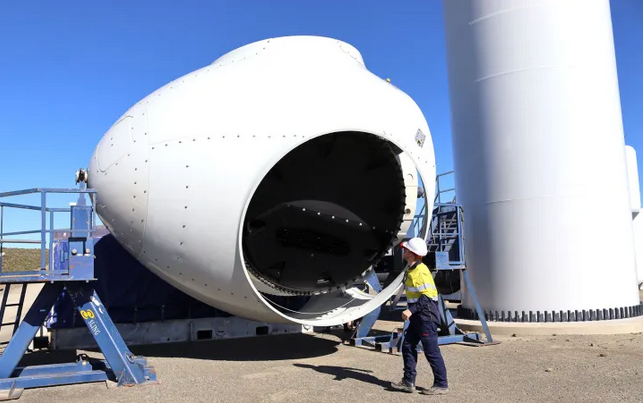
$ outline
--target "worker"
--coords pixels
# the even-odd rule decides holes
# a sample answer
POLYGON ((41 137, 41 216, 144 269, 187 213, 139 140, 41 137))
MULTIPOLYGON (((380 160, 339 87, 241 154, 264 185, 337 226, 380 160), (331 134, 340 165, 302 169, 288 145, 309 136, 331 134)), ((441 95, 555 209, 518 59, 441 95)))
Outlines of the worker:
POLYGON ((422 341, 424 354, 430 365, 434 376, 433 385, 428 389, 422 390, 420 394, 435 395, 448 393, 447 375, 444 361, 439 348, 437 328, 440 324, 440 317, 438 307, 438 293, 432 276, 427 266, 422 262, 422 258, 427 255, 427 245, 422 238, 413 238, 402 243, 403 259, 408 262, 404 283, 407 301, 407 308, 402 314, 402 319, 409 322, 405 332, 402 350, 404 365, 404 375, 401 381, 390 384, 394 388, 405 392, 414 393, 415 389, 417 356, 417 344, 422 341))

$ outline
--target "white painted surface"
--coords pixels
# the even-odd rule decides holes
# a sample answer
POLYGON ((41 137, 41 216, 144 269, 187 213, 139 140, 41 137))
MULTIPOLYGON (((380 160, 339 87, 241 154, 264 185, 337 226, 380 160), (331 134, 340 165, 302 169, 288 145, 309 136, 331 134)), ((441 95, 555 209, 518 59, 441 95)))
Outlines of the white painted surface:
POLYGON ((642 218, 643 214, 640 213, 634 218, 632 223, 633 227, 634 241, 634 245, 636 253, 637 276, 638 282, 641 288, 644 279, 644 221, 642 218))
POLYGON ((629 186, 629 190, 631 210, 634 216, 640 212, 641 202, 639 182, 639 175, 637 161, 637 155, 635 149, 630 146, 626 146, 625 148, 629 186))
MULTIPOLYGON (((279 159, 297 146, 313 138, 333 132, 355 130, 381 137, 395 144, 407 153, 426 183, 433 183, 435 175, 434 153, 429 128, 418 106, 404 93, 367 70, 358 51, 350 45, 333 39, 316 37, 286 37, 256 42, 224 55, 213 63, 177 79, 147 96, 124 114, 130 123, 131 149, 123 148, 120 156, 100 145, 92 157, 89 168, 89 186, 98 189, 97 213, 115 236, 145 266, 177 288, 204 302, 235 315, 258 321, 326 325, 340 324, 363 316, 391 295, 402 279, 372 300, 355 300, 340 292, 315 297, 303 310, 311 313, 286 316, 274 309, 259 295, 242 263, 240 226, 250 199, 263 177, 279 159), (415 141, 419 128, 427 137, 422 149, 415 141), (104 162, 120 161, 103 172, 104 162)), ((102 142, 128 132, 117 125, 107 132, 102 142)))
MULTIPOLYGON (((555 311, 599 309, 632 306, 639 303, 635 274, 635 262, 622 124, 609 5, 608 0, 586 1, 500 0, 453 1, 443 0, 452 118, 454 159, 458 199, 464 208, 467 260, 480 302, 485 310, 512 311, 555 311)), ((466 295, 465 306, 472 308, 470 297, 466 295)))

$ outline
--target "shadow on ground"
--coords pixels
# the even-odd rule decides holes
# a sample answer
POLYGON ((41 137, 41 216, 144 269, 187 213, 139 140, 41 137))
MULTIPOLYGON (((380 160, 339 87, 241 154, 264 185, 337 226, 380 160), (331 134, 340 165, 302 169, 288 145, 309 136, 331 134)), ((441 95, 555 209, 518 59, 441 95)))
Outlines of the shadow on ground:
MULTIPOLYGON (((201 341, 138 346, 130 346, 131 353, 148 358, 157 357, 186 358, 209 360, 236 361, 260 361, 302 359, 324 356, 335 353, 342 340, 331 340, 319 338, 304 334, 286 335, 201 341)), ((77 351, 52 351, 51 352, 39 351, 25 355, 20 365, 34 365, 75 362, 77 351)), ((95 353, 101 353, 98 349, 86 350, 95 353)))
POLYGON ((304 334, 286 335, 204 341, 157 345, 135 346, 131 348, 134 354, 149 357, 178 357, 209 360, 240 361, 256 361, 302 359, 323 356, 335 353, 341 341, 323 339, 304 334))
POLYGON ((321 365, 317 366, 313 365, 299 363, 295 363, 294 366, 301 368, 310 369, 320 373, 335 376, 334 380, 339 381, 346 379, 353 379, 358 381, 375 385, 383 388, 384 390, 388 391, 399 392, 391 386, 392 381, 398 381, 398 379, 394 380, 383 380, 369 374, 373 371, 358 368, 354 368, 335 366, 321 365))

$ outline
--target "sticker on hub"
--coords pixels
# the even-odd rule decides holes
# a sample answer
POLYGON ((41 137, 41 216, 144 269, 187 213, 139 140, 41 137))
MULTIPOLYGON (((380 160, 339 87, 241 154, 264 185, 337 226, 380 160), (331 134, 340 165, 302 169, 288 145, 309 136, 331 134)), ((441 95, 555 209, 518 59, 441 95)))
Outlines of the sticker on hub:
POLYGON ((418 131, 416 133, 415 139, 418 146, 422 148, 424 144, 426 137, 424 133, 423 133, 421 129, 418 129, 418 131))

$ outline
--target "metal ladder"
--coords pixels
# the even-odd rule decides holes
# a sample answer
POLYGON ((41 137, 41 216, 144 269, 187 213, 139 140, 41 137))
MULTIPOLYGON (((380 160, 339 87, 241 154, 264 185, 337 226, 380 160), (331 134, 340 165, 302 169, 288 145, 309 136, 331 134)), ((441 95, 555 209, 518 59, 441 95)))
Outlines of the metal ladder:
MULTIPOLYGON (((12 337, 16 332, 20 323, 25 299, 26 298, 27 284, 20 284, 21 288, 18 302, 14 303, 9 303, 9 298, 12 284, 7 283, 4 287, 2 301, 0 307, 0 331, 5 326, 13 325, 12 337), (6 308, 11 308, 13 307, 17 307, 15 314, 15 318, 13 321, 5 322, 6 308)), ((9 344, 9 341, 0 341, 0 349, 9 344)))

